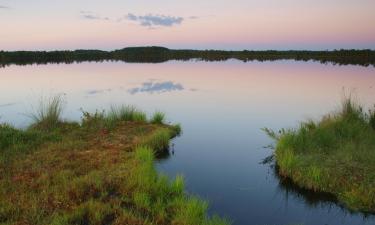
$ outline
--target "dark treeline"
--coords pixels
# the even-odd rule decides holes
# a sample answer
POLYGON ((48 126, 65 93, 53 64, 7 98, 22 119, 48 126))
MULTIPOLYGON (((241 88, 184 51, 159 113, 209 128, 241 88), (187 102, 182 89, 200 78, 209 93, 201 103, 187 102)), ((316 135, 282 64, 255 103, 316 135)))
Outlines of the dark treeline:
POLYGON ((348 65, 375 66, 375 51, 371 50, 345 50, 323 51, 276 51, 272 50, 264 51, 250 51, 246 50, 242 51, 199 50, 173 50, 162 47, 130 47, 119 50, 112 51, 90 50, 60 51, 16 51, 12 52, 6 51, 0 51, 0 66, 4 66, 13 64, 20 65, 35 64, 58 63, 68 63, 88 61, 101 61, 110 60, 130 62, 144 62, 155 63, 164 62, 170 60, 189 60, 194 59, 206 61, 222 61, 230 59, 237 59, 245 62, 255 60, 259 61, 288 60, 307 61, 311 60, 323 63, 329 63, 343 65, 348 65))

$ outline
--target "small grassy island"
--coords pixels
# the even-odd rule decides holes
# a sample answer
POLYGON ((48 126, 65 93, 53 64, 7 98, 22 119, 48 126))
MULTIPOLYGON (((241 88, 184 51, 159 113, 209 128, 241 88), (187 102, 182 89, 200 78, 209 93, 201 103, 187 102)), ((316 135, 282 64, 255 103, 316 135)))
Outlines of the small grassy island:
POLYGON ((343 102, 341 110, 335 113, 324 116, 319 122, 310 121, 302 123, 298 129, 281 130, 278 134, 266 128, 265 130, 268 134, 277 141, 275 152, 275 156, 279 174, 283 177, 290 178, 294 183, 303 188, 332 194, 337 198, 338 202, 344 205, 351 210, 371 213, 375 213, 375 111, 365 112, 361 106, 357 104, 351 98, 347 98, 343 102))
POLYGON ((216 216, 211 217, 207 216, 207 203, 195 197, 188 196, 184 190, 184 180, 180 175, 171 182, 166 176, 158 174, 154 167, 154 157, 168 147, 170 139, 179 134, 180 130, 179 125, 168 125, 164 123, 164 114, 159 112, 148 120, 145 113, 133 107, 113 107, 109 112, 83 113, 82 122, 65 122, 60 119, 61 111, 61 102, 59 98, 53 98, 49 103, 41 107, 34 117, 35 123, 23 131, 4 124, 0 126, 0 224, 91 224, 95 225, 108 224, 130 224, 134 225, 161 224, 186 225, 223 225, 231 223, 216 216))

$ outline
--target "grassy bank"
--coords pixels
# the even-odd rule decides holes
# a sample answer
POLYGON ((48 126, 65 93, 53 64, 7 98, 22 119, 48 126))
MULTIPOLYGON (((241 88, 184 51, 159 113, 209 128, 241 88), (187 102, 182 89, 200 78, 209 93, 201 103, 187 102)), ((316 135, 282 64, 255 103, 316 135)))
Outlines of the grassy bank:
POLYGON ((339 202, 352 210, 375 213, 375 111, 365 112, 361 106, 354 102, 350 97, 343 101, 341 110, 323 117, 319 122, 309 121, 300 124, 299 128, 295 129, 283 130, 278 133, 265 129, 269 135, 277 140, 275 155, 280 175, 286 177, 290 178, 297 184, 304 188, 334 194, 339 202))
POLYGON ((207 217, 207 202, 187 195, 184 191, 184 181, 181 175, 172 180, 163 175, 159 175, 154 168, 154 156, 168 148, 169 140, 180 132, 180 127, 163 124, 164 114, 158 113, 148 121, 145 113, 133 107, 114 107, 108 112, 84 113, 80 123, 65 122, 60 119, 61 111, 60 99, 53 99, 35 114, 35 122, 27 130, 20 130, 7 125, 0 125, 0 224, 130 224, 134 225, 161 224, 186 225, 211 225, 230 224, 217 216, 207 217))
POLYGON ((270 61, 279 60, 316 61, 322 63, 330 63, 342 65, 348 65, 375 66, 375 51, 367 49, 362 50, 346 49, 327 51, 313 51, 299 50, 279 51, 275 50, 257 51, 250 50, 236 51, 212 50, 207 50, 169 49, 164 47, 151 46, 147 47, 129 47, 112 51, 93 50, 57 51, 0 51, 0 67, 14 64, 19 65, 57 63, 67 63, 91 61, 100 62, 106 60, 111 60, 129 62, 137 62, 158 63, 165 62, 169 60, 188 60, 195 59, 207 61, 222 61, 232 59, 237 59, 245 62, 250 61, 270 61))

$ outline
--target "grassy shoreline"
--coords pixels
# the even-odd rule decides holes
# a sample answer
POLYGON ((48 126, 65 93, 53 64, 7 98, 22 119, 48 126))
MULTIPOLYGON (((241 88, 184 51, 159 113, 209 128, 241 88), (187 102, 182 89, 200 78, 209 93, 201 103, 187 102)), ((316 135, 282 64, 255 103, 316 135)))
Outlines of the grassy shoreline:
POLYGON ((262 50, 256 51, 250 50, 236 51, 214 50, 170 49, 163 47, 154 46, 144 47, 131 47, 110 51, 95 50, 55 51, 0 51, 0 67, 6 66, 14 64, 19 65, 57 63, 70 63, 77 62, 94 61, 98 62, 108 60, 113 61, 159 63, 171 60, 188 60, 197 59, 207 61, 222 61, 232 59, 237 59, 245 62, 250 61, 270 61, 279 60, 316 61, 322 63, 330 63, 344 65, 375 66, 375 51, 368 49, 357 50, 353 49, 345 49, 328 51, 326 50, 321 51, 303 50, 262 50))
POLYGON ((40 109, 35 118, 35 123, 25 130, 16 129, 8 125, 0 125, 0 224, 9 224, 133 224, 214 225, 225 225, 231 223, 217 216, 207 217, 208 203, 185 193, 183 177, 178 176, 172 181, 166 176, 158 174, 154 167, 154 155, 165 151, 169 144, 169 140, 180 133, 181 129, 179 125, 164 125, 164 114, 157 112, 149 121, 143 112, 133 107, 113 107, 109 112, 83 113, 82 123, 64 122, 60 119, 61 111, 59 98, 53 100, 40 109))
POLYGON ((341 110, 332 114, 325 115, 319 122, 310 121, 304 122, 296 129, 282 130, 278 133, 265 129, 268 134, 277 141, 275 152, 275 156, 279 174, 282 177, 289 178, 296 184, 303 188, 315 191, 333 194, 341 204, 354 211, 360 211, 370 213, 375 213, 375 111, 365 112, 361 106, 353 101, 352 98, 348 98, 343 101, 341 110))

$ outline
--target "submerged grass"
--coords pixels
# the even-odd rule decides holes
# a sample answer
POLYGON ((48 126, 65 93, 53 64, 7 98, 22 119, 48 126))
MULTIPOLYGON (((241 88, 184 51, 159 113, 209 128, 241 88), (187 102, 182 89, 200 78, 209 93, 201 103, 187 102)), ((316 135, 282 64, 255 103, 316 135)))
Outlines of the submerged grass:
POLYGON ((302 123, 298 129, 281 130, 279 135, 272 131, 265 129, 269 135, 277 140, 275 155, 280 174, 290 178, 299 185, 305 188, 334 194, 340 202, 352 210, 375 213, 375 138, 374 111, 365 112, 362 107, 350 97, 343 101, 341 110, 335 113, 324 116, 319 122, 309 121, 302 123))
POLYGON ((212 217, 207 216, 207 202, 187 195, 184 190, 184 180, 182 176, 177 176, 173 181, 163 175, 158 174, 154 166, 154 157, 158 150, 167 147, 170 139, 179 133, 181 129, 179 125, 175 126, 147 123, 142 114, 141 119, 135 116, 139 111, 134 110, 128 115, 129 108, 123 108, 108 116, 105 112, 84 113, 82 123, 68 123, 58 120, 55 128, 34 126, 26 130, 19 130, 6 125, 0 125, 0 157, 6 157, 16 151, 17 155, 4 163, 0 161, 0 224, 88 224, 99 225, 103 224, 182 225, 225 225, 231 223, 216 216, 212 217), (108 118, 114 118, 115 123, 108 129, 108 118))

